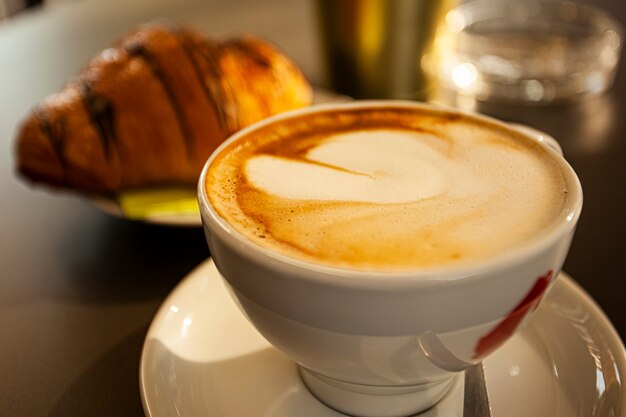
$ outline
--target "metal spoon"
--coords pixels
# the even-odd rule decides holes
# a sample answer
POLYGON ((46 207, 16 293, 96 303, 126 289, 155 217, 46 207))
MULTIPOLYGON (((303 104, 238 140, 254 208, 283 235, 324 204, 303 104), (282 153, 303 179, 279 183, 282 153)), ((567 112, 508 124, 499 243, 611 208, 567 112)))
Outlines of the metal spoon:
POLYGON ((484 373, 483 363, 481 362, 465 369, 465 377, 464 382, 465 386, 464 391, 463 417, 491 417, 492 415, 486 385, 484 373))

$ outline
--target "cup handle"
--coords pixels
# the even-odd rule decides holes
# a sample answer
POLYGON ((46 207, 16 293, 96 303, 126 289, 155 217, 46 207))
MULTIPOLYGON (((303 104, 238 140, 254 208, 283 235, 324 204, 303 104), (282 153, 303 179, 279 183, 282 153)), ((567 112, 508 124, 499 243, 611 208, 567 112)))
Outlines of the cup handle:
POLYGON ((473 363, 467 362, 455 356, 451 351, 446 348, 436 334, 430 331, 428 331, 418 336, 417 339, 418 344, 430 362, 441 369, 451 372, 457 372, 462 371, 475 364, 473 363))
POLYGON ((514 123, 510 123, 510 126, 519 131, 523 133, 531 136, 541 143, 545 144, 563 156, 563 152, 561 147, 556 139, 544 132, 526 125, 522 124, 514 123))

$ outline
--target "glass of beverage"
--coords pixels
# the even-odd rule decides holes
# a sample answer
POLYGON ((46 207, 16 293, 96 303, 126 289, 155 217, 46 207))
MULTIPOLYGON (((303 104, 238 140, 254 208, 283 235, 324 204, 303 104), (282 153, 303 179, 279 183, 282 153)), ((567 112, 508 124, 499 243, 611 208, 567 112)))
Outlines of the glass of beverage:
POLYGON ((582 191, 575 173, 552 144, 528 132, 483 116, 413 102, 395 101, 359 101, 313 107, 279 115, 240 131, 224 143, 209 159, 199 182, 199 202, 207 241, 216 265, 242 311, 266 339, 298 364, 303 380, 316 397, 332 407, 350 415, 387 417, 412 415, 435 404, 445 395, 457 374, 497 349, 529 318, 563 265, 582 205, 582 191))
POLYGON ((525 1, 473 0, 449 12, 446 17, 443 33, 438 39, 440 57, 437 70, 442 85, 445 89, 480 100, 501 101, 536 104, 549 103, 602 94, 612 85, 621 50, 622 27, 607 13, 593 6, 570 1, 536 0, 525 1))
POLYGON ((330 89, 355 98, 385 98, 426 100, 433 89, 433 79, 426 70, 428 58, 432 52, 435 36, 445 13, 456 1, 452 0, 424 1, 405 0, 317 0, 317 21, 326 81, 330 89))

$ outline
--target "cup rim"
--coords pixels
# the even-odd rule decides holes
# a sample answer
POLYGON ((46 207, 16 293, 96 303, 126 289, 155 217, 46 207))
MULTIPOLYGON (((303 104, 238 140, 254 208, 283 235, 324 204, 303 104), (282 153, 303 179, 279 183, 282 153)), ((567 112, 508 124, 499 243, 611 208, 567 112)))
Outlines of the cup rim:
POLYGON ((216 148, 206 162, 199 178, 197 191, 203 225, 229 242, 231 247, 262 264, 269 264, 301 279, 338 286, 365 288, 405 288, 418 286, 451 285, 478 279, 487 276, 484 272, 509 268, 546 250, 573 231, 581 214, 583 201, 582 186, 574 170, 559 152, 530 134, 516 129, 507 123, 491 117, 465 110, 432 103, 423 103, 405 100, 356 100, 348 102, 318 104, 281 113, 262 120, 246 127, 232 135, 216 148), (217 155, 231 143, 259 129, 278 121, 321 112, 375 107, 380 108, 409 108, 461 115, 504 129, 514 134, 523 136, 539 143, 554 160, 561 165, 568 189, 568 201, 560 217, 553 226, 510 250, 487 259, 446 266, 422 267, 405 270, 365 270, 319 264, 289 256, 261 246, 255 243, 233 227, 217 213, 209 202, 208 194, 204 185, 209 167, 217 155))

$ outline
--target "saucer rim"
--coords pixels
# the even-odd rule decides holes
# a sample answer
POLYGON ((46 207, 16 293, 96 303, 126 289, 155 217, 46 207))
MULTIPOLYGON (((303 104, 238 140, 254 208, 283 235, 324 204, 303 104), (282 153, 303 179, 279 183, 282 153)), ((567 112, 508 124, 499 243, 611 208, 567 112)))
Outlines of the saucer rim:
MULTIPOLYGON (((606 337, 606 344, 610 346, 614 352, 620 353, 614 358, 616 366, 619 370, 621 375, 626 375, 626 348, 619 334, 605 312, 587 291, 566 272, 560 271, 557 278, 563 287, 563 291, 570 291, 576 299, 576 303, 583 306, 585 310, 592 315, 601 329, 601 333, 606 337)), ((149 341, 159 323, 160 317, 164 312, 172 299, 176 298, 186 285, 198 278, 213 265, 213 259, 208 257, 183 277, 167 296, 157 309, 150 324, 142 345, 139 368, 139 387, 142 407, 146 417, 155 417, 151 411, 146 397, 147 361, 149 353, 149 341)), ((626 410, 626 384, 622 384, 623 404, 626 410)), ((544 301, 550 301, 549 293, 544 301)))

